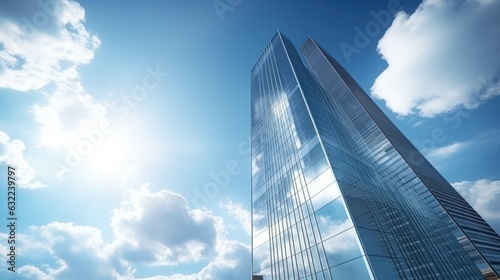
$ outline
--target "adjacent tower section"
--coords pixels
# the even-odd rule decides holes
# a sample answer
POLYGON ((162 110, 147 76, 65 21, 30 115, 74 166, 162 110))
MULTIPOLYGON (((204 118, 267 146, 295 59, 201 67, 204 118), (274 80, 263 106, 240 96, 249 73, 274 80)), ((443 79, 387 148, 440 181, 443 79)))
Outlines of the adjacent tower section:
POLYGON ((262 275, 266 279, 498 279, 500 248, 500 238, 416 149, 363 91, 346 71, 310 38, 301 49, 309 67, 304 65, 291 42, 277 31, 252 70, 252 233, 253 275, 262 275))

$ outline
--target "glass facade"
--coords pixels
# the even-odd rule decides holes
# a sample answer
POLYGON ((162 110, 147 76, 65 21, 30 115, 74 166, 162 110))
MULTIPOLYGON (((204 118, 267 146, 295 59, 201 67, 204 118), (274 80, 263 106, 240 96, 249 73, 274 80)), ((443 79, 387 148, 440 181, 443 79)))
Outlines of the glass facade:
POLYGON ((302 62, 297 51, 287 38, 278 31, 263 52, 251 73, 252 135, 252 273, 269 279, 498 279, 500 250, 500 238, 415 148, 352 79, 348 73, 312 40, 308 39, 301 49, 307 68, 302 62))

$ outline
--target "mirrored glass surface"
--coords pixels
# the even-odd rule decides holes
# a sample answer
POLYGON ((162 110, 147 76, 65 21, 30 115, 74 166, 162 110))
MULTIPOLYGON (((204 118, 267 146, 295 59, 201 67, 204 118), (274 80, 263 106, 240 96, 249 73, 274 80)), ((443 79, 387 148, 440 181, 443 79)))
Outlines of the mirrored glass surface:
POLYGON ((345 208, 343 199, 340 197, 327 204, 315 212, 316 219, 320 232, 322 239, 326 240, 331 237, 340 233, 353 226, 352 221, 348 217, 345 208))
MULTIPOLYGON (((355 258, 361 256, 361 252, 357 240, 357 236, 354 228, 350 228, 350 229, 343 232, 324 241, 323 243, 328 262, 330 267, 337 265, 355 258)), ((350 279, 348 278, 339 278, 342 279, 350 279)))
MULTIPOLYGON (((371 278, 363 258, 361 257, 330 269, 331 273, 333 279, 371 279, 371 278)), ((384 277, 379 279, 385 279, 384 277)), ((390 277, 386 279, 391 279, 390 277)))

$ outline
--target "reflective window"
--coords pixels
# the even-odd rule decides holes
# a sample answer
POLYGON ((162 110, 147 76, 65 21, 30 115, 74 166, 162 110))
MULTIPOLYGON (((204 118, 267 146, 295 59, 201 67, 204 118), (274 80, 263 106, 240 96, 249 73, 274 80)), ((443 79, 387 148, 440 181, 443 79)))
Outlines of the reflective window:
POLYGON ((318 141, 319 141, 317 137, 314 138, 314 139, 310 141, 307 145, 307 149, 305 149, 306 147, 302 148, 299 152, 299 157, 301 157, 303 161, 303 168, 307 168, 308 167, 313 163, 317 161, 318 159, 324 155, 323 150, 321 146, 318 141))
POLYGON ((335 279, 367 278, 368 272, 358 244, 363 244, 366 253, 383 257, 370 259, 376 279, 385 279, 395 274, 403 278, 478 279, 482 277, 480 270, 486 273, 492 272, 491 267, 482 257, 495 261, 500 252, 500 238, 477 214, 408 141, 341 67, 309 39, 302 49, 307 62, 314 72, 306 69, 292 43, 278 33, 266 48, 251 73, 252 189, 252 207, 254 272, 265 275, 264 279, 330 279, 332 274, 335 279), (414 164, 408 156, 415 152, 420 164, 414 164), (348 215, 359 228, 357 232, 348 215), (344 204, 349 205, 349 214, 344 204))
POLYGON ((316 194, 327 186, 333 183, 335 179, 330 169, 327 169, 327 170, 313 180, 309 183, 307 185, 308 190, 310 195, 312 196, 316 194))
MULTIPOLYGON (((351 228, 323 242, 324 248, 327 258, 330 267, 337 265, 355 258, 361 256, 361 252, 359 246, 357 242, 357 235, 354 228, 351 228)), ((351 278, 339 278, 342 279, 353 279, 351 278)))
POLYGON ((317 194, 313 193, 309 194, 314 197, 311 198, 311 202, 314 210, 318 210, 319 209, 328 203, 332 201, 340 196, 340 189, 339 191, 338 186, 334 181, 334 183, 328 186, 317 194))
POLYGON ((264 230, 264 231, 254 237, 253 242, 254 246, 258 247, 259 246, 265 242, 268 241, 269 237, 269 232, 268 230, 264 230))
POLYGON ((376 276, 381 279, 391 279, 398 278, 399 275, 396 275, 392 268, 393 264, 393 260, 390 258, 381 257, 377 256, 368 256, 368 259, 376 276))
POLYGON ((316 218, 322 239, 325 240, 332 236, 340 233, 353 226, 352 222, 348 217, 344 207, 344 203, 342 198, 338 198, 316 211, 316 218))
MULTIPOLYGON (((359 258, 332 268, 330 269, 331 273, 333 279, 369 279, 371 278, 364 261, 364 258, 359 258)), ((383 279, 385 278, 380 278, 383 279)))
POLYGON ((266 215, 259 221, 253 224, 253 233, 256 235, 260 233, 264 230, 267 229, 268 225, 268 216, 266 215))
POLYGON ((254 262, 259 265, 255 266, 254 266, 253 270, 254 274, 259 271, 270 266, 271 264, 270 255, 270 251, 269 242, 264 242, 266 243, 259 245, 261 246, 254 247, 253 254, 254 262))
POLYGON ((320 157, 320 159, 315 162, 310 166, 306 166, 307 169, 305 170, 304 175, 307 183, 311 181, 328 168, 328 162, 327 162, 325 157, 320 157))

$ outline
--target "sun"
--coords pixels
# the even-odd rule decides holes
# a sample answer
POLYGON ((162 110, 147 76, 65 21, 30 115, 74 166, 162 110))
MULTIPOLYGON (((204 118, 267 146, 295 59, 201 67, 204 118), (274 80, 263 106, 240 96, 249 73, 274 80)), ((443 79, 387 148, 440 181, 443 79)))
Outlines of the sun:
POLYGON ((85 171, 89 176, 112 177, 120 176, 130 165, 136 163, 138 151, 140 147, 139 141, 132 131, 124 126, 120 127, 116 127, 112 132, 102 135, 102 140, 93 146, 92 150, 84 160, 85 162, 85 171))

